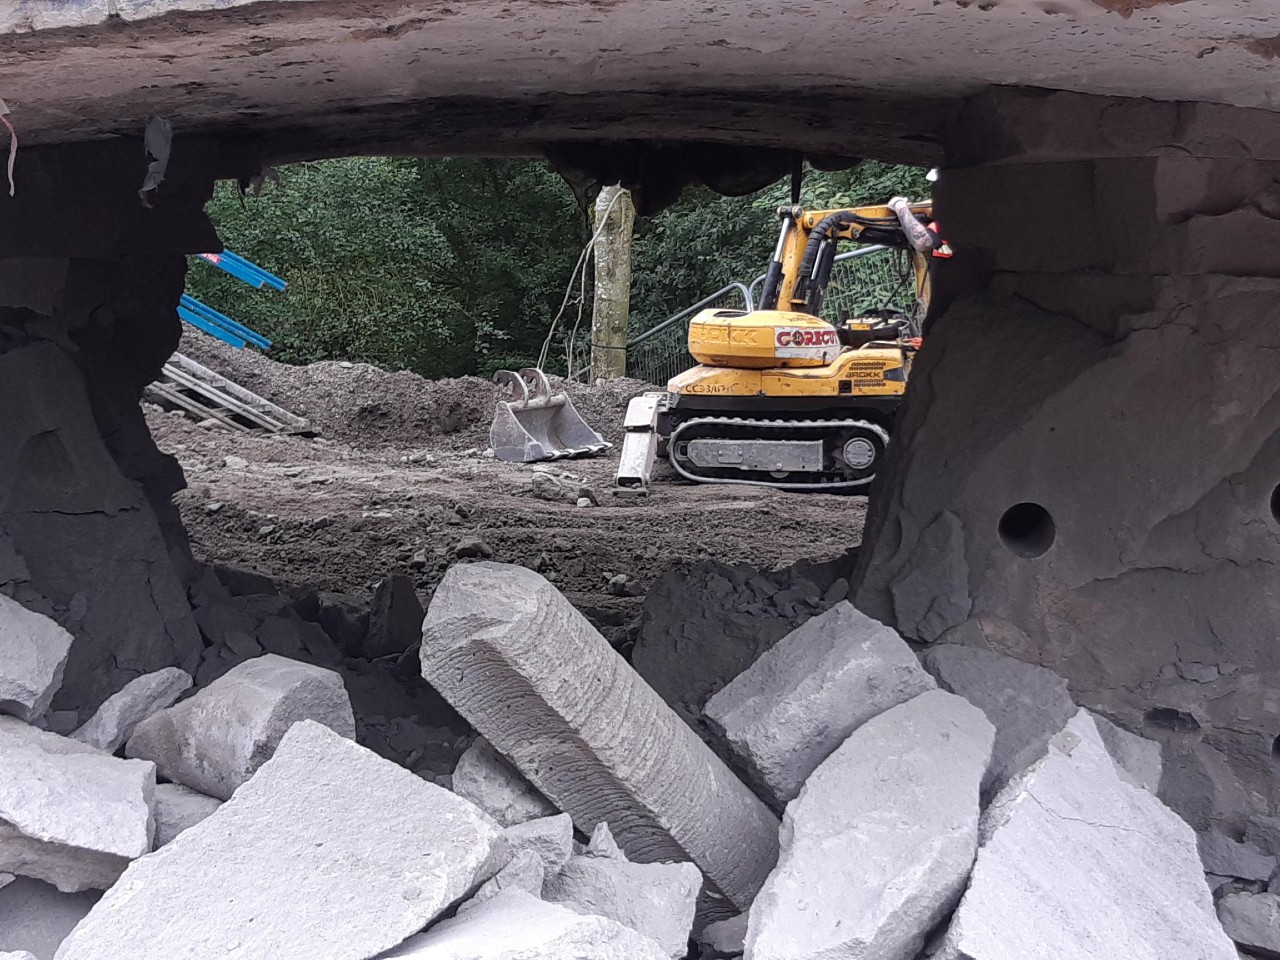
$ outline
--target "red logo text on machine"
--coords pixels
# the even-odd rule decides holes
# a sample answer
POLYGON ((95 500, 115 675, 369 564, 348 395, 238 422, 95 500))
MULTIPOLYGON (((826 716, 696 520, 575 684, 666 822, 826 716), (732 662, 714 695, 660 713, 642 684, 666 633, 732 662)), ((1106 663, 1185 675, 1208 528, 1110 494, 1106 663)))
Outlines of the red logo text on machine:
POLYGON ((776 334, 776 342, 779 347, 822 347, 836 345, 838 340, 837 332, 833 329, 804 329, 784 328, 778 330, 776 334))

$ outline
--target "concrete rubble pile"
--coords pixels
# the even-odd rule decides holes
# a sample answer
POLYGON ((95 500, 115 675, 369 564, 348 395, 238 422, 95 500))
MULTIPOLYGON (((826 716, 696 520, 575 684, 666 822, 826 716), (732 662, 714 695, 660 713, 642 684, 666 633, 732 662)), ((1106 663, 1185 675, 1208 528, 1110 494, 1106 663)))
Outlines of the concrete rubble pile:
MULTIPOLYGON (((383 586, 374 659, 363 658, 368 627, 328 641, 347 654, 328 667, 236 641, 250 656, 201 678, 173 666, 132 678, 65 735, 50 728, 67 641, 41 613, 0 604, 0 763, 0 954, 62 960, 254 957, 349 960, 730 960, 939 960, 1058 959, 1219 960, 1280 955, 1280 820, 1260 817, 1241 833, 1221 824, 1195 831, 1156 796, 1164 779, 1160 746, 1077 706, 1056 674, 980 648, 943 643, 919 651, 845 601, 820 602, 692 705, 687 688, 660 696, 544 578, 526 569, 483 561, 451 568, 425 612, 419 646, 405 636, 403 584, 383 586), (424 736, 452 725, 447 750, 423 763, 424 736)), ((268 584, 228 573, 204 584, 228 637, 261 619, 311 624, 268 584)))

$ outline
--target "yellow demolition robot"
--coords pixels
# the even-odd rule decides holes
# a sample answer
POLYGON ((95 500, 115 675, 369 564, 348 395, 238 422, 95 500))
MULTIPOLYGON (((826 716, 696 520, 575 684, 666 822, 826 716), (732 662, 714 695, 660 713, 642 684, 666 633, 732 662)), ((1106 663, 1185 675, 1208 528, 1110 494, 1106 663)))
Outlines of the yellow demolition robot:
POLYGON ((931 205, 895 198, 886 205, 810 212, 797 207, 781 208, 782 230, 764 282, 758 310, 707 309, 691 320, 687 348, 699 365, 669 380, 666 393, 650 393, 633 400, 628 412, 616 493, 638 493, 647 488, 654 455, 665 454, 678 474, 697 482, 761 485, 791 490, 847 492, 867 487, 881 463, 920 341, 920 322, 929 301, 931 258, 950 254, 933 227, 931 205), (843 241, 904 250, 910 261, 909 279, 914 281, 916 308, 909 314, 882 310, 829 323, 819 317, 838 247, 843 241))

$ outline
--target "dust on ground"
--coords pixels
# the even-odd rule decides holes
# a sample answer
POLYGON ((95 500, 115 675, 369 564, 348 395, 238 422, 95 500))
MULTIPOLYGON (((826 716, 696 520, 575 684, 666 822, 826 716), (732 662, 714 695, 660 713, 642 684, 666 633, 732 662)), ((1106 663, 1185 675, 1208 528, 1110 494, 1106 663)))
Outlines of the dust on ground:
MULTIPOLYGON (((276 578, 367 598, 377 581, 397 572, 413 576, 426 599, 453 560, 480 557, 524 565, 544 574, 619 643, 649 585, 661 574, 706 558, 769 569, 804 559, 832 559, 861 540, 865 498, 686 483, 669 474, 656 482, 649 497, 623 501, 610 493, 619 447, 607 455, 540 466, 504 463, 487 456, 489 424, 499 392, 494 384, 475 378, 429 381, 409 372, 390 373, 369 365, 326 362, 293 368, 247 350, 237 351, 201 334, 187 333, 181 352, 313 422, 319 437, 245 435, 148 406, 147 419, 161 449, 178 457, 190 487, 176 498, 196 556, 201 560, 255 569, 276 578), (535 494, 535 475, 550 472, 571 500, 544 500, 535 494), (577 507, 579 486, 592 492, 599 506, 577 507)), ((584 419, 618 445, 623 413, 629 399, 652 386, 625 379, 595 386, 566 385, 584 419)))

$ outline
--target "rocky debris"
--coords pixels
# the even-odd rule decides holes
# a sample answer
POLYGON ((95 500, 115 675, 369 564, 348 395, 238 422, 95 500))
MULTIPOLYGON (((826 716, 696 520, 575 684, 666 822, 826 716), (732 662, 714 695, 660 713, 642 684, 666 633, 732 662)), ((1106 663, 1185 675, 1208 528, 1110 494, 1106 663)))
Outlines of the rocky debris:
POLYGON ((595 629, 542 577, 522 567, 485 562, 452 567, 437 589, 425 619, 421 656, 424 677, 545 795, 584 829, 605 821, 617 825, 619 843, 638 862, 690 860, 701 868, 710 885, 709 900, 718 892, 741 909, 751 902, 776 858, 777 821, 768 810, 628 666, 595 629))
POLYGON ((418 931, 473 887, 500 829, 476 807, 390 763, 314 721, 303 720, 288 731, 269 760, 217 812, 150 856, 136 861, 64 943, 58 960, 117 960, 122 957, 146 957, 150 960, 220 960, 233 954, 287 960, 364 960, 392 947, 418 931))
POLYGON ((0 951, 28 951, 40 960, 53 960, 60 944, 100 898, 101 893, 95 890, 65 895, 49 884, 32 879, 20 877, 0 889, 0 951))
POLYGON ((370 612, 368 605, 344 594, 323 591, 319 596, 318 623, 325 632, 348 656, 354 657, 363 655, 363 644, 369 628, 370 612))
POLYGON ((1197 837, 1199 854, 1206 873, 1255 881, 1267 881, 1277 869, 1277 857, 1265 854, 1251 843, 1236 841, 1216 830, 1200 831, 1197 837))
POLYGON ((341 677, 331 671, 268 653, 238 666, 189 699, 156 714, 139 724, 126 747, 127 756, 154 761, 163 777, 224 801, 271 756, 281 739, 293 724, 305 718, 318 721, 346 737, 355 737, 354 717, 341 677))
POLYGON ((1052 671, 984 649, 947 643, 934 645, 921 653, 921 661, 943 689, 963 697, 981 709, 997 729, 991 765, 983 784, 983 800, 990 798, 1013 777, 1044 755, 1048 743, 1074 715, 1077 709, 1068 692, 1066 681, 1052 671))
POLYGON ((1232 893, 1222 898, 1218 903, 1217 912, 1227 935, 1243 948, 1260 953, 1265 956, 1280 956, 1280 897, 1272 893, 1251 894, 1247 893, 1232 893))
POLYGON ((969 884, 938 956, 943 960, 993 960, 997 958, 1109 960, 1119 957, 1158 957, 1162 960, 1236 960, 1236 952, 1216 919, 1190 827, 1149 793, 1122 780, 1088 712, 1081 710, 1050 743, 1046 756, 1014 780, 996 797, 982 820, 983 839, 969 884))
POLYGON ((152 806, 157 768, 150 762, 117 759, 77 741, 42 731, 12 718, 0 717, 0 870, 47 881, 67 893, 111 887, 130 861, 151 851, 154 829, 152 806))
POLYGON ((704 711, 711 728, 726 739, 757 791, 780 809, 798 794, 806 779, 856 728, 871 718, 936 686, 905 642, 893 631, 841 601, 788 634, 708 701, 704 711))
POLYGON ((1102 740, 1116 765, 1120 778, 1153 794, 1158 794, 1163 772, 1162 744, 1130 732, 1101 716, 1090 712, 1102 740))
POLYGON ((821 564, 802 562, 770 574, 746 565, 728 565, 712 561, 698 562, 685 571, 670 571, 650 587, 641 614, 639 632, 631 660, 634 667, 651 687, 684 719, 697 727, 707 699, 758 659, 760 655, 810 617, 827 609, 847 594, 847 579, 842 590, 835 586, 848 575, 853 564, 852 554, 835 561, 821 564))
POLYGON ((71 735, 75 739, 108 753, 115 753, 131 735, 137 724, 157 712, 170 706, 193 685, 192 677, 180 668, 172 667, 138 677, 105 701, 88 721, 71 735))
POLYGON ((181 833, 207 818, 221 806, 222 801, 204 795, 179 784, 161 783, 155 787, 154 800, 155 830, 154 845, 157 849, 169 843, 181 833))
POLYGON ((508 890, 409 940, 379 960, 553 960, 670 960, 659 946, 622 924, 597 916, 582 915, 564 906, 545 902, 522 890, 508 890))
POLYGON ((980 709, 952 694, 932 689, 865 722, 817 768, 784 815, 781 857, 750 911, 745 952, 756 960, 840 957, 850 960, 915 957, 931 930, 952 910, 963 891, 978 843, 979 789, 991 757, 995 730, 980 709))
POLYGON ((378 584, 370 606, 368 631, 362 645, 363 656, 368 659, 402 654, 421 639, 421 627, 425 612, 418 598, 413 579, 407 576, 397 575, 385 579, 378 584))
POLYGON ((542 890, 546 900, 565 904, 584 913, 608 918, 623 924, 654 941, 672 958, 683 958, 687 951, 703 876, 692 863, 631 863, 623 855, 611 856, 591 855, 574 856, 556 873, 547 876, 542 890))
POLYGON ((573 853, 573 822, 567 813, 554 816, 528 821, 506 828, 494 846, 495 860, 501 862, 527 852, 535 855, 548 871, 556 871, 567 862, 573 853))
POLYGON ((741 955, 744 951, 748 924, 749 914, 745 912, 734 917, 709 924, 697 935, 697 942, 701 950, 701 960, 720 960, 741 955))
POLYGON ((28 609, 0 593, 0 712, 11 714, 27 722, 34 721, 46 712, 62 681, 63 673, 72 645, 72 636, 54 621, 39 613, 28 609))
POLYGON ((484 737, 476 739, 461 757, 452 775, 452 788, 454 792, 477 805, 505 827, 552 816, 557 813, 556 807, 532 786, 519 771, 493 749, 484 737))
POLYGON ((516 854, 465 903, 458 910, 459 916, 507 890, 518 889, 537 897, 542 897, 547 868, 541 858, 532 850, 524 850, 516 854))

